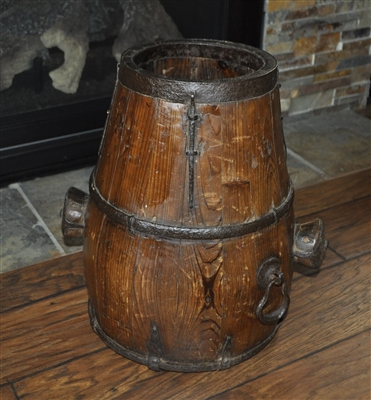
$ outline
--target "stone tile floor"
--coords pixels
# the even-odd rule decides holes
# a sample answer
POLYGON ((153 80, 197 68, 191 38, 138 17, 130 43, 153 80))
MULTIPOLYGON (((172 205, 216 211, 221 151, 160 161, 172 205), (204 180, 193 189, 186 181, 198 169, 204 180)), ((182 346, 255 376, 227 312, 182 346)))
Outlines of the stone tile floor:
MULTIPOLYGON (((37 263, 41 261, 78 251, 82 247, 74 246, 70 247, 65 245, 61 232, 61 212, 66 191, 71 185, 88 192, 88 182, 92 167, 88 167, 28 181, 14 183, 0 190, 1 207, 0 230, 1 244, 0 273, 37 263)), ((371 128, 370 113, 367 109, 362 112, 347 111, 327 113, 300 120, 284 121, 284 128, 288 153, 288 167, 290 176, 296 189, 311 185, 317 182, 327 180, 343 174, 370 167, 371 163, 371 128)))

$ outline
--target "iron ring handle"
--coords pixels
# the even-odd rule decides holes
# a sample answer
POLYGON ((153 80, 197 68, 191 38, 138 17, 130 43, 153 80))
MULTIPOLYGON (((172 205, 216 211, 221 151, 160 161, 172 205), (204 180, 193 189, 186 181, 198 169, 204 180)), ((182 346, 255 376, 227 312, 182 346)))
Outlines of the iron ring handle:
POLYGON ((287 291, 287 286, 284 275, 280 269, 280 263, 279 259, 273 257, 263 262, 258 271, 257 280, 258 278, 258 286, 263 289, 265 289, 264 295, 257 305, 255 313, 260 322, 266 325, 278 322, 287 312, 290 302, 290 298, 287 291), (280 286, 283 299, 279 307, 275 310, 269 313, 263 313, 263 309, 268 301, 270 292, 273 285, 280 286))

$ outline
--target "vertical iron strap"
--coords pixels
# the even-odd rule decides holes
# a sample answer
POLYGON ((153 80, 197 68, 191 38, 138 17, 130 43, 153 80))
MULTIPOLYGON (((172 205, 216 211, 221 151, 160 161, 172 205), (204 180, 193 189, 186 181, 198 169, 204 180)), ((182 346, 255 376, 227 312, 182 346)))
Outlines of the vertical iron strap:
POLYGON ((187 145, 185 153, 188 158, 189 180, 189 185, 188 206, 191 211, 194 207, 194 201, 195 167, 195 156, 198 155, 198 151, 195 150, 196 136, 196 122, 199 116, 196 114, 196 110, 194 98, 194 93, 191 97, 191 103, 187 113, 189 124, 188 136, 187 145))

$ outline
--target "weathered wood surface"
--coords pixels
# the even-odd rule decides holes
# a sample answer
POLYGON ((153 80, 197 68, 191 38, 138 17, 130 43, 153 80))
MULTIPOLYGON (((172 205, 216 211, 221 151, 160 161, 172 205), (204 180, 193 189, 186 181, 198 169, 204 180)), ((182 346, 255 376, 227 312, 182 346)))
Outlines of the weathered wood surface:
POLYGON ((84 288, 77 291, 72 291, 50 298, 1 314, 1 334, 0 353, 2 357, 1 383, 13 377, 17 379, 22 376, 49 367, 57 365, 62 361, 75 358, 103 347, 101 342, 91 330, 87 312, 86 300, 87 296, 86 289, 84 288), (71 321, 72 325, 67 322, 71 321))
POLYGON ((0 386, 0 398, 3 400, 17 400, 17 398, 10 384, 4 384, 6 385, 0 386))
POLYGON ((346 259, 368 252, 370 247, 370 222, 366 216, 370 211, 370 195, 356 200, 333 207, 324 211, 321 211, 299 219, 301 221, 312 220, 314 216, 322 219, 325 225, 326 234, 329 239, 329 244, 330 248, 346 259), (344 236, 344 229, 348 233, 344 236))
MULTIPOLYGON (((226 371, 203 373, 152 372, 145 367, 125 359, 106 348, 90 328, 87 313, 87 296, 85 288, 80 287, 82 267, 82 253, 75 254, 2 275, 1 303, 7 304, 1 314, 1 394, 4 399, 20 398, 41 399, 61 398, 112 399, 128 398, 133 399, 212 399, 368 399, 371 393, 370 382, 370 348, 368 334, 370 327, 370 299, 369 288, 370 254, 370 196, 354 187, 347 191, 355 190, 345 202, 340 200, 345 197, 336 185, 332 199, 335 206, 327 203, 316 209, 327 224, 327 239, 334 244, 336 252, 329 250, 322 271, 307 277, 297 274, 292 287, 290 311, 276 337, 269 346, 251 359, 226 371), (41 289, 37 291, 38 276, 41 289)), ((357 181, 359 174, 338 179, 338 185, 348 181, 357 181)), ((316 188, 312 187, 310 205, 322 196, 316 196, 316 188)), ((307 189, 296 192, 296 200, 301 201, 302 192, 306 195, 307 189)), ((303 208, 300 218, 307 218, 303 208)), ((315 208, 309 205, 309 214, 315 208)))
MULTIPOLYGON (((360 259, 354 259, 340 266, 335 266, 324 271, 320 285, 317 278, 303 278, 294 284, 292 296, 293 306, 288 317, 278 335, 271 345, 252 359, 226 371, 200 374, 158 373, 151 371, 144 367, 124 359, 109 350, 97 350, 83 357, 78 356, 53 368, 48 367, 46 357, 40 357, 39 366, 44 368, 36 377, 32 376, 14 383, 17 393, 33 395, 35 399, 40 397, 47 387, 52 399, 61 389, 70 399, 75 393, 82 394, 88 398, 94 397, 94 393, 100 393, 101 398, 114 398, 119 395, 135 399, 146 398, 178 398, 182 399, 197 398, 203 399, 229 390, 241 384, 249 385, 249 382, 291 365, 294 371, 296 367, 295 362, 322 351, 362 332, 369 328, 368 311, 369 307, 368 290, 368 265, 370 261, 369 254, 360 259), (334 284, 334 273, 336 277, 336 290, 324 290, 334 284), (306 300, 299 303, 300 298, 306 300)), ((67 325, 62 334, 66 341, 66 354, 64 358, 68 360, 68 342, 76 341, 72 327, 67 325)), ((359 361, 361 370, 365 368, 364 350, 360 349, 359 361)), ((27 358, 39 357, 40 349, 32 349, 27 358)), ((87 330, 77 332, 87 340, 91 340, 91 336, 87 330)), ((295 381, 288 382, 288 391, 291 383, 295 387, 295 381)), ((292 370, 287 376, 292 376, 292 370)), ((83 307, 80 314, 85 312, 83 307)))
POLYGON ((370 367, 369 363, 370 349, 370 332, 367 330, 348 339, 340 341, 329 347, 308 356, 278 370, 258 378, 253 381, 221 394, 213 397, 213 400, 235 400, 258 399, 304 399, 313 398, 330 400, 347 399, 369 399, 370 393, 370 367))
POLYGON ((365 169, 355 173, 350 173, 315 185, 300 189, 294 199, 295 216, 299 217, 327 209, 327 208, 332 207, 350 202, 354 200, 369 196, 371 193, 371 169, 365 169))
POLYGON ((106 207, 107 203, 90 200, 86 219, 84 260, 88 293, 99 327, 119 345, 133 352, 144 361, 155 356, 161 360, 162 368, 179 371, 221 369, 221 361, 228 363, 259 346, 272 335, 280 318, 279 313, 273 314, 282 304, 282 287, 290 288, 292 273, 290 256, 294 226, 292 209, 288 206, 284 216, 274 218, 272 209, 278 209, 283 204, 290 204, 290 184, 285 159, 285 150, 280 114, 278 88, 259 97, 216 104, 197 104, 192 97, 184 104, 174 103, 164 99, 148 97, 119 84, 115 92, 93 183, 104 199, 129 214, 135 227, 135 219, 165 225, 173 230, 188 227, 218 229, 254 221, 258 222, 267 214, 272 214, 272 223, 242 237, 232 234, 214 239, 205 234, 202 241, 183 237, 160 240, 158 236, 119 225, 106 207), (271 286, 263 315, 279 316, 269 324, 262 324, 254 312, 265 291, 257 285, 257 271, 264 261, 273 258, 277 259, 285 284, 271 286), (154 328, 161 340, 155 352, 151 345, 154 328), (231 348, 224 354, 228 342, 231 348))
POLYGON ((83 266, 81 262, 81 251, 64 257, 58 258, 54 264, 49 261, 27 267, 27 270, 19 269, 12 271, 2 275, 0 281, 1 302, 0 303, 0 312, 6 311, 10 309, 14 309, 48 297, 52 297, 62 292, 84 287, 85 285, 83 266))

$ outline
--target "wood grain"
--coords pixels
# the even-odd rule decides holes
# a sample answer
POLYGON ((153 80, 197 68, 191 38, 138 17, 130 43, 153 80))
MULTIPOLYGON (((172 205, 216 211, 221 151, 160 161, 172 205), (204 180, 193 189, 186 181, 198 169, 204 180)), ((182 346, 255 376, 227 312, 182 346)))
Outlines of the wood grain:
MULTIPOLYGON (((175 240, 151 236, 150 232, 137 232, 122 226, 103 208, 90 199, 86 221, 84 260, 87 288, 100 326, 107 335, 120 345, 146 360, 152 356, 150 346, 153 329, 159 332, 162 366, 178 364, 178 369, 185 371, 188 367, 181 368, 182 363, 191 364, 193 369, 219 369, 221 360, 232 359, 251 350, 270 336, 278 322, 278 317, 270 324, 262 324, 254 310, 265 293, 264 288, 257 288, 257 270, 267 258, 277 257, 289 289, 292 275, 290 251, 292 246, 293 226, 292 209, 288 210, 286 216, 254 234, 246 235, 242 241, 232 235, 227 239, 211 240, 207 235, 201 240, 175 240), (224 355, 225 342, 232 343, 228 356, 224 355), (235 302, 235 293, 239 293, 239 299, 235 302)), ((215 104, 198 104, 193 97, 181 104, 131 91, 117 84, 96 171, 96 187, 107 201, 137 219, 170 227, 210 227, 214 229, 259 220, 286 201, 290 189, 287 169, 284 160, 285 153, 281 122, 274 119, 280 114, 278 88, 259 97, 215 104)), ((264 311, 269 314, 279 307, 282 301, 282 290, 274 285, 270 291, 264 311)), ((206 60, 190 70, 187 65, 182 73, 202 74, 200 68, 212 65, 206 60)), ((170 64, 153 66, 165 70, 173 68, 173 60, 165 60, 170 64)))
POLYGON ((179 374, 161 377, 146 382, 139 388, 127 393, 132 399, 149 398, 206 399, 217 393, 223 392, 241 383, 250 381, 263 374, 267 374, 294 361, 314 352, 320 351, 330 345, 370 328, 370 322, 367 313, 369 308, 368 281, 367 267, 371 258, 367 256, 347 263, 336 270, 336 290, 325 290, 326 287, 331 288, 334 282, 334 277, 331 268, 324 271, 319 285, 318 278, 314 279, 303 278, 294 284, 292 294, 292 307, 288 316, 277 336, 269 346, 252 359, 229 370, 204 374, 179 374))
POLYGON ((141 386, 142 382, 150 378, 165 374, 151 371, 146 367, 127 360, 108 349, 96 354, 92 355, 45 372, 38 375, 37 379, 33 378, 25 379, 14 383, 18 396, 26 396, 30 399, 37 399, 44 400, 64 398, 65 399, 76 399, 80 398, 93 399, 117 399, 122 395, 122 391, 119 385, 123 382, 125 382, 126 387, 134 389, 141 386))
POLYGON ((0 396, 1 400, 17 400, 17 397, 16 397, 12 388, 11 385, 7 384, 6 385, 0 386, 0 396))
MULTIPOLYGON (((174 104, 159 100, 157 106, 157 118, 150 142, 150 158, 148 162, 148 167, 144 167, 144 172, 143 187, 128 181, 128 187, 138 186, 138 197, 132 200, 137 206, 135 214, 142 218, 156 222, 171 224, 179 224, 184 214, 184 198, 186 189, 184 185, 186 172, 186 163, 184 159, 185 142, 184 125, 183 119, 186 112, 186 105, 174 104)), ((146 157, 143 153, 143 146, 146 141, 145 132, 146 127, 142 127, 143 138, 138 145, 138 158, 145 163, 146 157)), ((138 171, 142 169, 142 163, 136 165, 131 176, 138 181, 138 171)), ((121 193, 121 198, 125 201, 126 194, 121 193)))
MULTIPOLYGON (((82 283, 82 252, 1 275, 3 311, 1 315, 1 375, 0 386, 2 398, 10 399, 27 397, 31 399, 69 398, 110 399, 118 398, 143 399, 205 399, 214 397, 224 399, 274 398, 317 399, 366 399, 370 397, 369 339, 370 321, 369 268, 371 261, 370 245, 366 245, 367 229, 370 225, 369 200, 357 185, 350 185, 345 194, 334 188, 330 203, 322 202, 322 195, 313 188, 313 202, 308 203, 308 212, 303 209, 301 215, 308 216, 314 209, 325 220, 328 236, 337 253, 330 251, 324 270, 307 277, 298 275, 292 286, 290 311, 277 335, 268 347, 249 360, 225 371, 204 373, 182 373, 156 372, 122 357, 107 349, 90 328, 87 313, 87 292, 78 286, 82 283), (322 204, 317 208, 315 198, 322 204)), ((346 178, 348 182, 359 182, 365 172, 361 171, 346 178)), ((182 264, 178 270, 179 284, 188 280, 182 264)), ((156 251, 157 257, 166 257, 166 249, 159 247, 156 251)), ((200 251, 198 259, 211 259, 209 253, 200 251)), ((183 252, 181 261, 187 263, 187 254, 183 252)), ((153 284, 153 291, 158 290, 158 280, 153 284)), ((184 302, 190 292, 183 291, 184 302)), ((300 198, 305 192, 298 191, 296 198, 300 198)), ((156 279, 162 278, 157 270, 156 279)), ((200 266, 193 263, 195 270, 200 266)), ((120 279, 128 279, 123 274, 120 279)), ((109 247, 104 251, 113 251, 109 247)), ((131 252, 129 247, 124 252, 131 252)))
MULTIPOLYGON (((263 376, 267 376, 294 363, 305 365, 304 360, 333 346, 335 350, 338 343, 356 336, 370 328, 370 322, 368 316, 369 302, 368 287, 368 267, 371 255, 367 255, 347 262, 342 265, 326 269, 316 279, 303 278, 296 282, 292 290, 292 306, 288 316, 274 341, 264 350, 250 360, 225 371, 205 373, 156 373, 116 355, 109 349, 70 361, 54 368, 47 368, 43 371, 15 383, 17 393, 29 393, 32 398, 52 398, 62 391, 77 396, 86 395, 88 399, 94 393, 99 393, 100 398, 119 398, 123 396, 132 399, 152 398, 161 399, 175 398, 180 399, 205 399, 244 384, 248 384, 263 376)), ((364 355, 359 362, 364 365, 364 355)), ((326 358, 322 358, 322 362, 326 363, 326 358)))
MULTIPOLYGON (((344 259, 369 251, 371 247, 371 230, 369 217, 370 213, 370 196, 371 169, 365 169, 305 188, 295 191, 294 205, 295 217, 300 221, 309 221, 318 217, 324 221, 326 235, 329 245, 321 269, 339 263, 344 259), (349 236, 344 234, 344 220, 349 221, 346 228, 350 230, 349 236), (359 203, 354 203, 354 200, 359 200, 367 197, 359 203)), ((309 269, 293 266, 299 274, 310 275, 318 273, 309 269)), ((296 280, 297 274, 293 274, 296 280)))
POLYGON ((369 217, 371 209, 371 196, 367 196, 353 201, 350 203, 341 204, 326 210, 298 219, 301 221, 313 220, 314 217, 319 218, 324 222, 326 235, 330 248, 334 250, 341 256, 348 259, 370 251, 371 247, 371 227, 369 217))
MULTIPOLYGON (((208 226, 217 226, 221 224, 223 215, 222 210, 223 206, 222 183, 223 143, 223 122, 221 114, 221 108, 217 105, 200 107, 198 111, 203 115, 203 121, 198 127, 198 148, 204 149, 199 155, 197 164, 199 184, 196 188, 196 194, 195 192, 196 201, 199 206, 196 210, 196 219, 200 224, 208 226)), ((186 225, 187 221, 185 218, 184 222, 186 225)), ((182 183, 186 186, 186 182, 182 183)))
POLYGON ((365 400, 370 398, 370 332, 368 330, 332 345, 318 353, 311 354, 278 370, 218 395, 212 397, 213 400, 234 400, 257 399, 287 399, 292 398, 298 400, 313 399, 323 400, 354 399, 365 400))
POLYGON ((126 152, 130 142, 130 135, 123 135, 124 124, 129 124, 131 120, 129 115, 126 114, 130 104, 134 101, 130 91, 118 84, 117 85, 114 94, 114 98, 117 100, 111 107, 107 120, 100 149, 99 150, 99 157, 97 165, 97 171, 96 180, 102 193, 106 195, 108 199, 111 199, 111 193, 113 189, 113 185, 111 177, 114 175, 117 168, 117 149, 123 148, 122 152, 126 152), (100 166, 102 163, 104 167, 104 171, 100 166))
POLYGON ((58 294, 72 289, 84 287, 85 283, 81 252, 70 255, 43 262, 26 268, 16 270, 0 275, 0 312, 6 311, 12 308, 20 307, 49 296, 54 296, 58 294))
POLYGON ((272 121, 273 131, 275 132, 274 137, 275 149, 277 160, 277 165, 279 174, 281 195, 283 198, 286 194, 285 189, 289 186, 289 176, 286 161, 287 156, 285 139, 284 136, 282 123, 281 112, 280 99, 279 88, 275 87, 277 88, 270 93, 272 108, 272 121))
POLYGON ((371 168, 367 169, 344 175, 315 185, 300 189, 295 192, 294 207, 296 217, 301 217, 304 215, 313 214, 331 207, 344 204, 371 195, 371 168))
POLYGON ((1 332, 0 353, 2 357, 0 383, 10 380, 18 379, 23 376, 39 371, 69 360, 103 348, 103 344, 91 330, 87 312, 87 299, 86 288, 65 293, 50 299, 43 300, 15 310, 11 312, 1 313, 1 332))
POLYGON ((161 75, 175 79, 185 79, 200 81, 235 77, 253 72, 253 70, 247 66, 243 66, 238 63, 228 63, 228 68, 223 68, 218 60, 204 57, 188 57, 184 58, 174 57, 164 57, 146 63, 146 69, 154 72, 158 75, 161 75))

